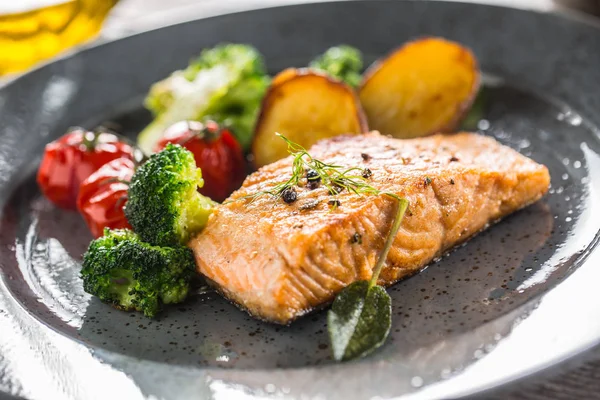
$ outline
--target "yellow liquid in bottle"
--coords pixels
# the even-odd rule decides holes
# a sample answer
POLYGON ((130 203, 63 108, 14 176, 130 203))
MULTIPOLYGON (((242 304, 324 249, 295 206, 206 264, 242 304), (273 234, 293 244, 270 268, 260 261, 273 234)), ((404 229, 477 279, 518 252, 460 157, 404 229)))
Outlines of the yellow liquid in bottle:
MULTIPOLYGON (((118 0, 27 0, 31 7, 25 10, 5 10, 0 3, 0 75, 23 70, 42 60, 49 58, 64 50, 93 37, 98 33, 106 16, 111 8, 116 4, 118 0)), ((10 0, 19 2, 24 0, 10 0)))

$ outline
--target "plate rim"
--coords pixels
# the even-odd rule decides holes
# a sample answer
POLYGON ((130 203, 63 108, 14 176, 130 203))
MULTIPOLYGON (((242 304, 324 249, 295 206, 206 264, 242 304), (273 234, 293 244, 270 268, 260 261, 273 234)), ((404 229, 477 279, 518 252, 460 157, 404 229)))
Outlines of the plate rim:
MULTIPOLYGON (((174 26, 195 23, 202 20, 217 18, 228 15, 260 11, 273 8, 287 8, 317 4, 340 2, 344 0, 324 1, 313 0, 306 2, 302 2, 272 7, 261 7, 191 19, 186 21, 170 23, 167 25, 124 35, 115 39, 89 43, 76 49, 68 51, 33 68, 5 82, 0 83, 0 90, 13 85, 17 85, 20 81, 35 73, 56 63, 67 62, 81 53, 92 51, 98 47, 109 46, 114 43, 124 41, 136 36, 158 31, 174 26)), ((567 356, 558 362, 551 363, 529 373, 491 387, 484 388, 477 392, 478 396, 510 385, 515 384, 553 369, 559 368, 568 361, 572 361, 592 349, 600 347, 600 331, 596 341, 592 346, 583 347, 578 351, 567 356)), ((556 17, 568 19, 576 23, 582 23, 597 29, 600 35, 600 19, 573 10, 544 12, 517 8, 512 8, 521 12, 539 14, 548 14, 556 17)), ((600 230, 594 239, 594 243, 589 246, 590 250, 584 259, 579 260, 580 267, 589 262, 592 255, 599 253, 598 242, 600 238, 600 230)), ((117 357, 125 358, 135 362, 165 365, 164 363, 144 359, 102 349, 101 353, 108 352, 117 357)), ((476 4, 457 1, 432 1, 429 3, 456 3, 468 5, 475 7, 500 8, 511 8, 506 6, 476 4)), ((0 270, 0 289, 5 290, 12 295, 12 292, 5 281, 5 276, 0 270)), ((55 329, 23 308, 23 312, 40 323, 56 332, 55 329)), ((326 366, 315 366, 295 368, 287 368, 284 370, 294 370, 330 368, 331 364, 326 366)), ((181 366, 183 368, 206 371, 210 372, 213 367, 203 367, 181 366)), ((528 299, 527 304, 535 299, 544 297, 549 293, 544 293, 528 299)), ((93 347, 81 341, 76 341, 81 345, 93 351, 93 347)), ((561 282, 557 286, 570 279, 572 273, 561 282)), ((277 370, 277 368, 260 370, 265 372, 277 370)), ((365 3, 370 0, 351 0, 365 3)), ((391 0, 382 0, 382 4, 391 0)), ((14 302, 22 307, 19 301, 14 302)), ((238 371, 249 371, 244 368, 238 371)), ((418 0, 408 0, 413 3, 418 0)), ((562 103, 559 99, 555 100, 562 103)))

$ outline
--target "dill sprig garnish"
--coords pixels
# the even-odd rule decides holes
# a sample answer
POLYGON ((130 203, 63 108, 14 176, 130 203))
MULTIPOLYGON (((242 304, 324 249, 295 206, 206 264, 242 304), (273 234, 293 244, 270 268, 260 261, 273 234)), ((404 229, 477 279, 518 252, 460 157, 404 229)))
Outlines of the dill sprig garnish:
POLYGON ((318 175, 314 179, 320 182, 328 191, 330 195, 334 196, 344 190, 347 190, 358 195, 374 195, 385 194, 398 200, 398 196, 392 193, 382 192, 371 185, 367 182, 367 178, 372 174, 370 170, 358 167, 347 167, 324 162, 315 158, 302 146, 290 140, 279 132, 275 134, 286 142, 289 154, 293 157, 292 168, 292 175, 287 181, 276 184, 272 188, 241 197, 240 199, 250 199, 253 201, 257 198, 264 195, 269 195, 276 198, 281 198, 285 191, 291 188, 298 186, 300 182, 306 175, 307 171, 313 171, 318 175))

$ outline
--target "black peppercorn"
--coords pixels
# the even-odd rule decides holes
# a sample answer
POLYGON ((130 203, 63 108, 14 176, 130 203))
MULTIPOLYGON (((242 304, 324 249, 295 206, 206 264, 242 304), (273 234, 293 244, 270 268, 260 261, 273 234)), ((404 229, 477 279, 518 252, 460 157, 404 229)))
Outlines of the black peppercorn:
POLYGON ((352 235, 351 243, 356 244, 362 244, 362 235, 358 233, 354 233, 353 237, 352 235))
POLYGON ((333 207, 338 207, 342 204, 341 203, 340 201, 336 199, 333 199, 328 201, 328 204, 333 207))
POLYGON ((296 190, 292 187, 288 187, 283 190, 281 194, 282 198, 285 203, 290 204, 296 201, 297 199, 297 195, 296 190))
POLYGON ((318 181, 308 181, 306 187, 311 190, 317 189, 320 185, 320 182, 318 181))
POLYGON ((369 168, 364 168, 362 172, 362 177, 366 179, 370 178, 371 177, 373 173, 372 172, 369 168))
POLYGON ((313 170, 314 169, 309 169, 306 174, 307 180, 310 181, 320 180, 321 179, 317 171, 313 170))
POLYGON ((313 190, 319 187, 320 186, 321 178, 317 171, 311 169, 309 170, 308 170, 306 174, 307 180, 307 188, 311 190, 313 190))
POLYGON ((450 162, 458 162, 459 160, 457 157, 453 156, 450 158, 450 162))
POLYGON ((371 159, 370 155, 369 155, 365 153, 361 153, 361 158, 362 156, 363 161, 369 161, 371 159))

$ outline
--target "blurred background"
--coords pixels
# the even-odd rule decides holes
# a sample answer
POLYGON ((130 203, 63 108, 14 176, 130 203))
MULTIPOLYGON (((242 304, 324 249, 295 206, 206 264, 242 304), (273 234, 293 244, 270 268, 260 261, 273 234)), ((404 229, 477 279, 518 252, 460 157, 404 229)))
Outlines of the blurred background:
MULTIPOLYGON (((187 20, 241 10, 271 6, 306 2, 301 0, 49 0, 0 0, 0 70, 0 74, 5 76, 24 71, 39 62, 46 60, 78 45, 94 40, 109 40, 137 32, 187 20)), ((488 3, 544 11, 559 11, 573 9, 593 14, 600 15, 600 0, 466 0, 472 2, 488 3)))

